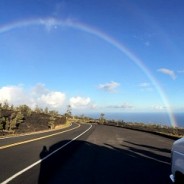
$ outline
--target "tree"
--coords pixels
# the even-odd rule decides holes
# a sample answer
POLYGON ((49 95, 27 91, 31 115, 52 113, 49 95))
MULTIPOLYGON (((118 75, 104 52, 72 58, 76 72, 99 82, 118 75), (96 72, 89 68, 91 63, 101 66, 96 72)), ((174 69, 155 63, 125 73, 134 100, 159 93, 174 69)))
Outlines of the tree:
POLYGON ((21 112, 24 116, 30 116, 32 112, 31 108, 29 106, 25 105, 19 105, 21 106, 17 107, 17 110, 21 112))
POLYGON ((50 116, 49 120, 51 121, 48 122, 48 126, 50 129, 54 129, 55 127, 55 121, 56 119, 54 115, 53 115, 51 116, 50 116))
POLYGON ((5 123, 5 119, 2 115, 1 110, 0 112, 0 130, 3 130, 4 128, 5 123))
POLYGON ((49 112, 48 107, 45 107, 44 112, 46 114, 50 113, 49 112))
POLYGON ((11 105, 10 108, 10 110, 14 110, 14 105, 11 105))
POLYGON ((18 112, 15 118, 16 118, 17 122, 17 126, 18 125, 23 122, 24 118, 24 115, 20 112, 18 112))
POLYGON ((4 119, 0 118, 0 130, 2 131, 4 128, 3 120, 4 119))
POLYGON ((2 107, 4 110, 8 110, 9 108, 9 104, 7 100, 5 100, 2 107))
POLYGON ((17 128, 17 122, 16 118, 14 118, 10 120, 9 123, 9 129, 12 130, 17 128))
POLYGON ((50 113, 49 114, 52 116, 58 116, 59 115, 58 111, 52 110, 48 112, 50 113))
POLYGON ((68 105, 67 108, 65 115, 67 117, 72 117, 72 110, 71 105, 68 105))
POLYGON ((5 130, 9 131, 10 127, 10 122, 8 118, 6 118, 5 121, 5 130))
POLYGON ((11 120, 7 120, 7 129, 11 130, 15 129, 23 122, 23 118, 24 118, 23 114, 19 111, 17 114, 13 113, 11 114, 10 119, 11 120))
POLYGON ((38 106, 37 104, 34 111, 39 114, 40 113, 44 112, 43 111, 43 109, 38 107, 38 106))
POLYGON ((103 113, 101 113, 100 116, 99 120, 100 124, 104 124, 106 120, 105 120, 104 116, 106 115, 103 113))

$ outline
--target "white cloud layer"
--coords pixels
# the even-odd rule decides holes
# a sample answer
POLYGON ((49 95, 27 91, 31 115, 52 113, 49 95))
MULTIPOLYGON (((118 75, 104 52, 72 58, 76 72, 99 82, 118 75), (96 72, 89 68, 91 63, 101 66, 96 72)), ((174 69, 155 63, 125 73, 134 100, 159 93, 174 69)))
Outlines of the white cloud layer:
POLYGON ((83 108, 88 109, 95 108, 95 105, 92 103, 90 98, 88 97, 83 97, 78 96, 70 98, 70 104, 72 108, 81 108, 85 109, 83 108))
POLYGON ((20 86, 5 86, 1 88, 0 89, 0 102, 8 101, 10 103, 16 105, 23 104, 21 103, 26 101, 26 104, 29 100, 29 97, 28 99, 22 87, 20 86))
POLYGON ((36 86, 31 89, 27 91, 22 87, 24 86, 5 86, 0 88, 0 101, 1 103, 7 100, 9 104, 12 104, 16 106, 18 105, 25 104, 33 108, 37 105, 42 108, 46 107, 59 110, 63 105, 65 101, 66 97, 66 96, 63 92, 57 91, 51 91, 48 89, 42 84, 37 84, 36 86))
POLYGON ((103 84, 99 84, 98 87, 99 89, 109 92, 114 93, 112 92, 116 92, 116 90, 115 90, 120 84, 116 82, 112 81, 111 82, 103 84))
POLYGON ((53 107, 54 108, 58 108, 62 106, 65 100, 65 94, 60 92, 54 91, 55 92, 50 92, 47 94, 45 94, 41 95, 40 99, 39 99, 41 103, 41 104, 45 104, 45 106, 53 107))
POLYGON ((161 68, 157 70, 157 71, 170 76, 173 80, 176 79, 176 75, 175 72, 169 69, 165 68, 161 68))

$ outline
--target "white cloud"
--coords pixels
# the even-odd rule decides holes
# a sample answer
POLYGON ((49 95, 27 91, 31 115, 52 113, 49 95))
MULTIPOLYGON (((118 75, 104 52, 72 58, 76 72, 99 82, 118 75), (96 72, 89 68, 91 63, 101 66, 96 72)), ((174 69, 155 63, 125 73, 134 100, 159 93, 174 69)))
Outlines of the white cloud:
POLYGON ((109 108, 122 109, 132 109, 134 106, 127 103, 125 103, 121 105, 113 105, 107 107, 109 108))
POLYGON ((44 84, 40 83, 38 84, 31 89, 31 92, 33 96, 37 96, 38 97, 44 94, 48 94, 49 92, 49 91, 45 86, 44 84))
POLYGON ((155 110, 161 111, 166 109, 166 107, 162 105, 154 105, 151 107, 155 110))
POLYGON ((33 108, 37 105, 43 108, 46 107, 59 110, 63 105, 66 97, 64 93, 59 91, 52 91, 48 89, 42 84, 38 84, 31 89, 30 90, 26 90, 22 87, 24 86, 5 86, 0 88, 0 102, 5 102, 3 101, 7 100, 9 104, 18 105, 25 104, 33 108))
POLYGON ((40 95, 42 96, 39 99, 41 104, 46 104, 44 105, 50 107, 54 108, 58 108, 60 107, 64 104, 65 98, 65 94, 61 92, 54 91, 52 93, 52 91, 47 94, 40 95))
POLYGON ((84 109, 89 108, 93 108, 96 106, 90 101, 92 100, 88 97, 84 97, 76 96, 77 97, 72 97, 70 100, 70 104, 72 108, 86 108, 84 109))
POLYGON ((53 18, 49 18, 47 19, 40 19, 40 24, 44 25, 45 26, 47 31, 50 32, 53 28, 56 29, 57 29, 58 26, 60 26, 60 23, 57 19, 53 18))
POLYGON ((165 68, 161 68, 157 70, 157 71, 170 76, 172 79, 176 79, 176 75, 175 72, 169 69, 165 68))
POLYGON ((144 83, 140 83, 138 86, 142 89, 141 90, 147 91, 151 91, 152 89, 151 84, 147 82, 142 82, 144 83))
POLYGON ((140 83, 139 86, 144 88, 144 87, 148 88, 146 87, 150 87, 150 83, 144 82, 142 83, 140 83))
POLYGON ((99 89, 109 92, 114 93, 112 92, 116 92, 116 90, 115 90, 120 84, 116 82, 112 81, 111 82, 103 84, 99 84, 98 87, 99 89))
POLYGON ((21 87, 23 86, 3 86, 5 87, 1 87, 0 90, 0 102, 3 102, 7 100, 10 103, 15 105, 19 105, 23 103, 21 102, 24 101, 28 102, 27 98, 28 99, 23 88, 21 87))

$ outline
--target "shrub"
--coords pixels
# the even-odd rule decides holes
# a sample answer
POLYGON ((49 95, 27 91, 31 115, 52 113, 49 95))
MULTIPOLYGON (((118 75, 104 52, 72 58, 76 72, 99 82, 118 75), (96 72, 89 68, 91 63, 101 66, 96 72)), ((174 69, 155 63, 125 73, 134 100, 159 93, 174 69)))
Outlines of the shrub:
POLYGON ((21 112, 24 116, 30 116, 32 113, 32 111, 30 107, 26 105, 20 105, 18 108, 17 106, 17 110, 21 112))
POLYGON ((1 132, 3 129, 4 131, 5 119, 2 115, 1 110, 0 112, 0 128, 1 132))
POLYGON ((19 125, 21 125, 19 124, 23 122, 23 118, 24 118, 23 114, 19 111, 16 115, 16 113, 12 113, 9 119, 8 117, 6 120, 6 125, 5 126, 6 130, 12 130, 18 128, 19 125))
POLYGON ((49 119, 51 121, 48 122, 48 126, 50 129, 54 129, 55 127, 55 121, 56 119, 53 114, 49 119))

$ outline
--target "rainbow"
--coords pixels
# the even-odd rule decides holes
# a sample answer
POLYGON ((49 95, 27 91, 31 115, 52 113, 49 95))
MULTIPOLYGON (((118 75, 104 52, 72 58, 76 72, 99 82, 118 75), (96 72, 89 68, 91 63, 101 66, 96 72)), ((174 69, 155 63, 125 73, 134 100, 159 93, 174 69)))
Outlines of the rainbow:
POLYGON ((166 107, 170 122, 173 127, 177 127, 177 124, 172 109, 166 96, 163 89, 162 88, 159 83, 154 77, 146 66, 144 65, 142 60, 141 60, 134 54, 123 44, 119 42, 112 37, 101 31, 95 28, 88 25, 82 24, 84 23, 74 21, 70 19, 63 20, 59 20, 54 18, 46 18, 44 19, 34 19, 19 21, 8 24, 1 26, 0 27, 0 34, 19 28, 36 25, 43 26, 45 26, 49 31, 53 27, 61 26, 66 27, 66 26, 72 28, 80 30, 96 36, 110 44, 116 48, 121 52, 124 54, 132 61, 142 70, 152 83, 156 89, 164 103, 166 107))

